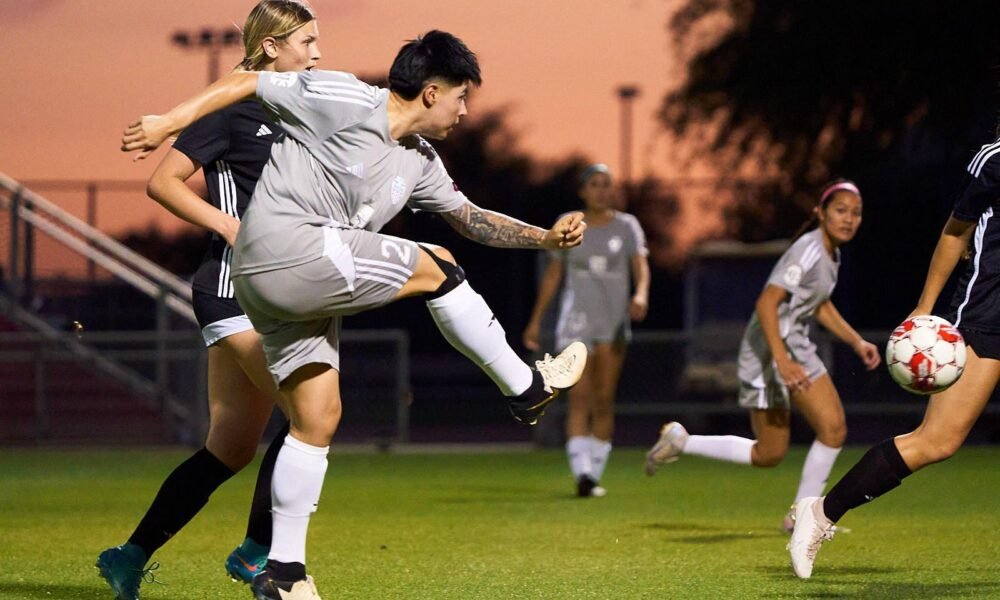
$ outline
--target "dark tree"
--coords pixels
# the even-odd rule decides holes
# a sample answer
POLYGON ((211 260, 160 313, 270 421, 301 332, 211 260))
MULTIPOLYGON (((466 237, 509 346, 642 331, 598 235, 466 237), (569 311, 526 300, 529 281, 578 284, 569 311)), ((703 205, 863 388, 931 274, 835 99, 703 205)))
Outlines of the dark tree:
POLYGON ((747 240, 791 234, 790 223, 805 219, 824 180, 843 175, 859 181, 865 196, 865 222, 858 239, 847 248, 851 254, 866 256, 848 272, 860 282, 877 280, 903 298, 883 311, 869 311, 873 322, 890 322, 916 300, 933 244, 962 181, 965 163, 979 146, 992 140, 1000 70, 1000 36, 996 34, 1000 3, 988 1, 952 2, 944 0, 879 1, 853 0, 803 2, 796 0, 697 0, 676 14, 669 25, 670 36, 681 45, 706 17, 720 10, 731 14, 736 27, 691 61, 687 82, 664 100, 660 119, 674 133, 683 137, 709 133, 706 151, 718 156, 723 170, 756 155, 752 145, 764 139, 781 174, 755 196, 732 206, 733 234, 747 240), (715 118, 719 127, 706 126, 715 118))

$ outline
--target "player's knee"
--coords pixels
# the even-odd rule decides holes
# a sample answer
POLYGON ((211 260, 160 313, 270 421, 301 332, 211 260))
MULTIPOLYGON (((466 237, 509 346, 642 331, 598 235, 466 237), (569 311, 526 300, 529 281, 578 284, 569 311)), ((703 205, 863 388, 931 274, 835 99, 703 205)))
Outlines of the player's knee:
POLYGON ((839 448, 843 446, 846 440, 847 434, 847 430, 846 423, 842 422, 825 428, 817 433, 817 439, 826 446, 832 448, 839 448))
POLYGON ((930 443, 925 445, 924 450, 926 464, 930 464, 940 462, 948 459, 955 455, 961 446, 963 441, 962 439, 954 438, 935 440, 930 443))
POLYGON ((461 283, 465 281, 465 273, 461 266, 457 265, 453 255, 447 250, 441 247, 436 246, 432 248, 425 246, 420 246, 428 254, 443 274, 445 279, 438 287, 427 294, 428 299, 438 298, 448 293, 458 287, 461 283))
POLYGON ((780 465, 786 453, 785 449, 781 448, 772 448, 762 447, 760 443, 756 443, 752 453, 752 464, 757 467, 768 468, 772 468, 780 465))

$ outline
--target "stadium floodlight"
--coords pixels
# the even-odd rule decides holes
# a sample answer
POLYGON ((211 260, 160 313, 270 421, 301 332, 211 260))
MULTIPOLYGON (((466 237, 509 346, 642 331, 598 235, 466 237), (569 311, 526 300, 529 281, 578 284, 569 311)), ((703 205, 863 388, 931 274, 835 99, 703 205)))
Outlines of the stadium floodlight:
POLYGON ((219 78, 219 66, 221 51, 229 47, 238 47, 242 45, 242 37, 240 31, 232 27, 222 28, 203 27, 197 30, 177 30, 170 37, 171 44, 185 50, 203 51, 207 53, 208 59, 208 83, 210 84, 219 78))

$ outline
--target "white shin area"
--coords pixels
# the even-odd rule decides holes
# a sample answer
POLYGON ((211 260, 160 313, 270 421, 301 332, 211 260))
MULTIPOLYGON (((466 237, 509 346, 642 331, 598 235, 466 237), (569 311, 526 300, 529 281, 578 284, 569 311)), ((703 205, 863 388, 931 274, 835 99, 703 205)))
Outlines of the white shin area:
POLYGON ((505 396, 516 396, 525 392, 532 383, 532 370, 516 353, 507 342, 504 330, 483 298, 465 281, 443 296, 427 301, 427 305, 435 322, 447 341, 460 352, 480 367, 496 384, 505 396))
POLYGON ((755 440, 730 435, 718 436, 690 435, 682 451, 686 455, 695 455, 713 459, 747 465, 751 464, 751 455, 755 440))
POLYGON ((807 497, 822 496, 823 492, 836 459, 842 448, 833 448, 815 440, 811 446, 804 463, 799 486, 795 499, 796 504, 800 499, 807 497))
POLYGON ((305 564, 306 552, 306 536, 310 517, 317 507, 327 467, 329 447, 316 447, 296 439, 289 434, 279 452, 274 466, 272 480, 272 543, 268 558, 274 560, 287 563, 295 562, 305 564))

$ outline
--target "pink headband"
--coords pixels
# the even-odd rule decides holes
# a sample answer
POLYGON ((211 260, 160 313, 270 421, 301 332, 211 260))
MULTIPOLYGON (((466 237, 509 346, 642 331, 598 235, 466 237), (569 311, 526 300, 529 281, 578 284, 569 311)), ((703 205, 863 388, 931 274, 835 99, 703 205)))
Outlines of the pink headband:
POLYGON ((838 191, 848 191, 853 193, 860 198, 861 194, 859 188, 854 183, 847 181, 831 184, 821 195, 819 202, 819 206, 822 207, 825 201, 831 196, 838 191))

